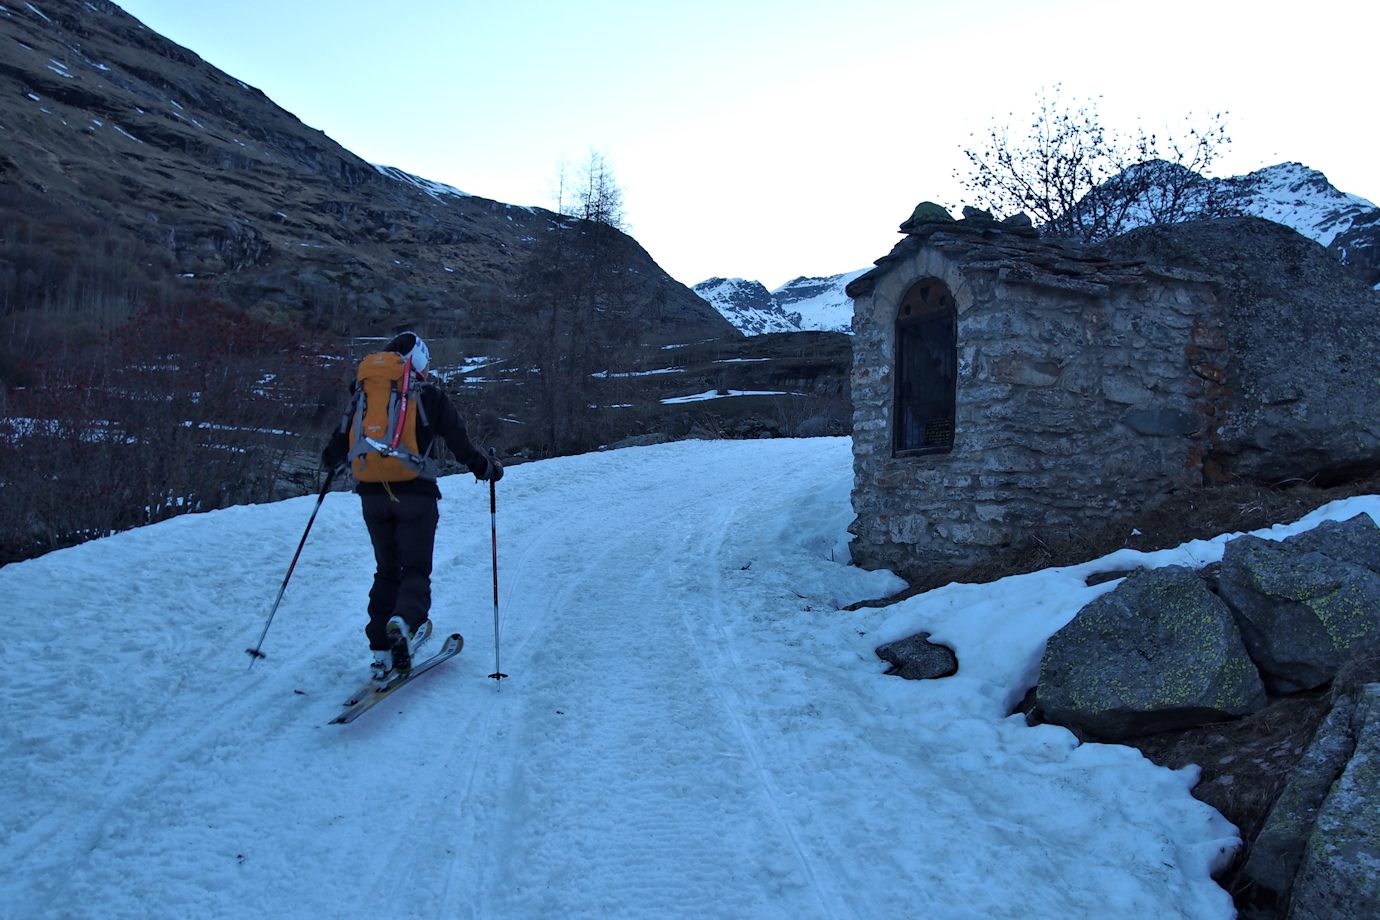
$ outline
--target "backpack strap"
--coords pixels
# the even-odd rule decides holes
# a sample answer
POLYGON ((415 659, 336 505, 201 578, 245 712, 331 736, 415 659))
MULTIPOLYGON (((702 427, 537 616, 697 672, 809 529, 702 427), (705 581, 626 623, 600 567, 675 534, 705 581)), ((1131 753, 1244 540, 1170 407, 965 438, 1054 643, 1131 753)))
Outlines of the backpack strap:
POLYGON ((439 467, 437 443, 440 439, 439 433, 431 429, 429 418, 425 408, 424 394, 433 389, 429 386, 423 386, 417 393, 416 400, 418 435, 419 439, 421 430, 424 426, 431 435, 431 439, 422 455, 422 459, 425 472, 433 481, 439 474, 439 467))
MULTIPOLYGON (((342 421, 348 436, 350 430, 357 432, 361 431, 364 422, 365 406, 365 398, 363 388, 359 387, 354 393, 342 421)), ((355 459, 368 453, 370 449, 366 439, 357 438, 348 445, 347 460, 353 469, 355 459)))
MULTIPOLYGON (((428 386, 424 386, 417 396, 418 421, 419 425, 430 427, 429 419, 425 409, 423 394, 431 388, 428 386)), ((433 444, 436 438, 433 435, 433 444)))

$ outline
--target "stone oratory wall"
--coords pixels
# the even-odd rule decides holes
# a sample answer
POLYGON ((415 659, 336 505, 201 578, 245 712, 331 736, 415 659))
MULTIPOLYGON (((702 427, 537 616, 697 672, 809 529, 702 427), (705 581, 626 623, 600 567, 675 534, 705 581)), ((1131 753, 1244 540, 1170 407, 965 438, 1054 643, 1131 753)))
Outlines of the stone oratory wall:
MULTIPOLYGON (((1341 429, 1333 446, 1306 460, 1313 467, 1380 463, 1379 374, 1341 411, 1325 393, 1302 393, 1318 379, 1313 364, 1335 363, 1337 349, 1354 350, 1373 364, 1378 324, 1356 322, 1314 357, 1302 354, 1297 334, 1282 343, 1260 326, 1261 298, 1211 271, 1154 264, 1152 259, 1043 240, 1021 218, 998 223, 980 211, 954 222, 943 209, 923 205, 901 229, 907 235, 873 270, 848 286, 854 301, 854 559, 862 565, 895 569, 913 580, 944 581, 1011 551, 1102 530, 1120 520, 1133 527, 1134 515, 1171 495, 1247 475, 1264 477, 1291 470, 1291 457, 1319 446, 1318 428, 1341 429), (947 399, 952 416, 924 429, 902 407, 915 402, 927 417, 947 399), (1285 394, 1269 412, 1265 387, 1285 394), (952 317, 951 342, 945 343, 944 304, 952 317)), ((1361 285, 1343 286, 1355 303, 1341 307, 1380 318, 1379 299, 1361 285)), ((1279 226, 1287 250, 1307 245, 1329 260, 1322 248, 1279 226)), ((1251 233, 1224 228, 1227 241, 1251 233)), ((1266 221, 1236 222, 1255 232, 1266 221)))

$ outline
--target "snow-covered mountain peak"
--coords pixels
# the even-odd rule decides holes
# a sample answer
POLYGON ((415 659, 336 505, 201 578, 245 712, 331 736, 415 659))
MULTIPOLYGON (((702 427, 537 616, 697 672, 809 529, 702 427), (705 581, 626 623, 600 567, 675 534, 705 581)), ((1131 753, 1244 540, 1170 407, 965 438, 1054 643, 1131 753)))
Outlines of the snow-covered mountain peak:
POLYGON ((802 318, 798 312, 789 312, 774 302, 772 294, 759 282, 736 278, 711 278, 693 286, 694 292, 711 304, 737 328, 748 336, 787 331, 800 331, 802 318))
POLYGON ((862 269, 847 273, 829 276, 801 276, 770 292, 760 282, 741 279, 713 278, 695 285, 693 291, 710 303, 742 332, 751 335, 773 332, 812 330, 849 332, 851 328, 853 303, 844 290, 847 284, 868 269, 862 269))
POLYGON ((1296 162, 1287 162, 1255 171, 1245 176, 1219 180, 1236 199, 1243 212, 1289 226, 1325 246, 1329 246, 1339 234, 1346 231, 1359 218, 1376 210, 1376 205, 1358 196, 1342 192, 1333 186, 1322 172, 1296 162))

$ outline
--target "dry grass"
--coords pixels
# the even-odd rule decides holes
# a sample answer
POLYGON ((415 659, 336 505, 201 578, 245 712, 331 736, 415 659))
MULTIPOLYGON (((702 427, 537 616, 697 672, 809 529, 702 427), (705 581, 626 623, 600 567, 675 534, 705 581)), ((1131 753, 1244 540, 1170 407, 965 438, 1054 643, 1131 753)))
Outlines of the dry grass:
POLYGON ((1298 763, 1331 704, 1325 691, 1274 700, 1264 709, 1243 719, 1143 737, 1125 743, 1140 750, 1152 762, 1174 769, 1195 763, 1202 771, 1192 794, 1214 807, 1237 826, 1244 840, 1254 840, 1294 766, 1298 763))

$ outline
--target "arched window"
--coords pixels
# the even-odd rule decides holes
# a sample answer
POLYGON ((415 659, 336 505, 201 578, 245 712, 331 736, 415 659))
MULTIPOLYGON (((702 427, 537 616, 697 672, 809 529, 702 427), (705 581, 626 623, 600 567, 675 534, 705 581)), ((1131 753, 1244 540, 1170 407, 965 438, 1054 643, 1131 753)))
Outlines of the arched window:
POLYGON ((894 452, 896 456, 952 451, 954 440, 957 361, 956 338, 957 312, 954 299, 947 285, 935 278, 925 278, 913 285, 904 296, 898 309, 895 330, 895 357, 894 452))

